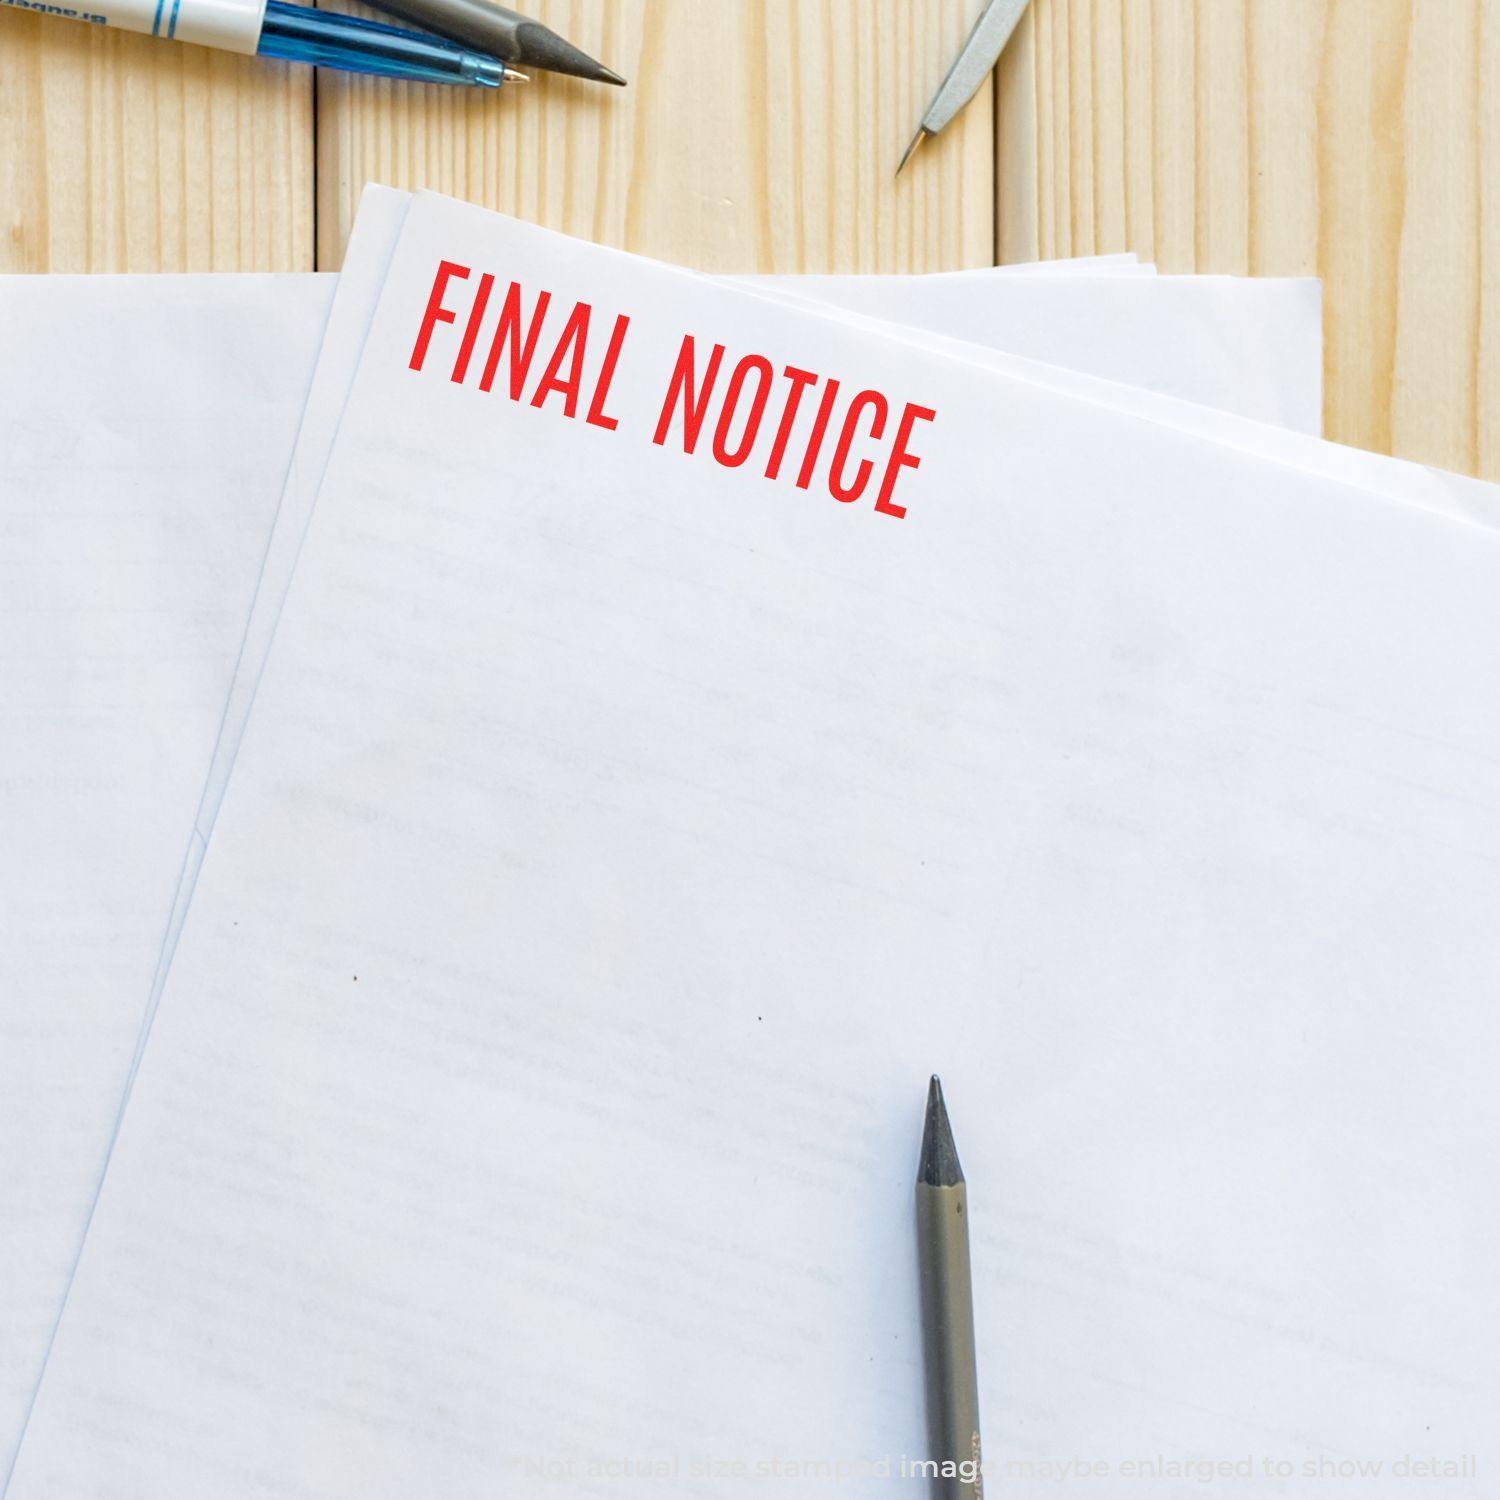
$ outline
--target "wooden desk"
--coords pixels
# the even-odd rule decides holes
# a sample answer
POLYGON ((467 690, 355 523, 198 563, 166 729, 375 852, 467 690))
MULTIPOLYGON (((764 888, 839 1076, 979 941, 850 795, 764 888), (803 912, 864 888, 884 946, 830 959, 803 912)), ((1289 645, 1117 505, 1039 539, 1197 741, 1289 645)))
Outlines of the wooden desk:
POLYGON ((305 269, 336 266, 363 181, 439 188, 570 232, 709 269, 919 271, 1131 248, 1169 270, 1318 274, 1325 278, 1329 436, 1500 479, 1500 0, 1035 0, 988 87, 956 126, 891 179, 920 107, 963 38, 979 0, 533 0, 532 11, 631 77, 625 92, 544 78, 499 100, 272 66, 9 11, 0 12, 0 271, 305 269))

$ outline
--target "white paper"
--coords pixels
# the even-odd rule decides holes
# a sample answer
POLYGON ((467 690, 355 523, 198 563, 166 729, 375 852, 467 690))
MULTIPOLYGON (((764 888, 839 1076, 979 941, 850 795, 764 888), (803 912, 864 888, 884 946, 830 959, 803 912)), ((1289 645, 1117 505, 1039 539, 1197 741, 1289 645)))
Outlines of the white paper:
MULTIPOLYGON (((218 741, 179 869, 175 833, 148 854, 136 843, 89 871, 95 907, 127 910, 130 933, 118 947, 121 964, 100 975, 81 1011, 52 991, 63 955, 41 942, 16 951, 17 992, 30 991, 35 1007, 7 1050, 15 1078, 46 1078, 74 1032, 83 1034, 88 1055, 73 1088, 16 1091, 17 1108, 5 1116, 4 1172, 16 1189, 3 1200, 10 1257, 0 1268, 6 1282, 22 1290, 0 1330, 7 1386, 0 1407, 0 1469, 8 1464, 95 1189, 126 1070, 120 1061, 140 1046, 185 912, 348 383, 400 214, 378 219, 368 209, 350 249, 274 539, 267 549, 264 521, 281 471, 316 328, 324 321, 331 278, 19 278, 2 287, 16 310, 8 341, 10 386, 47 402, 51 412, 88 410, 107 437, 108 482, 95 464, 76 476, 61 466, 37 497, 46 505, 76 482, 104 514, 128 495, 135 524, 145 531, 172 529, 183 500, 180 483, 157 484, 154 471, 179 437, 170 422, 159 441, 120 440, 137 431, 142 400, 157 419, 156 386, 178 370, 193 394, 170 421, 190 425, 198 451, 211 457, 217 444, 210 423, 223 426, 232 482, 227 491, 201 466, 187 482, 235 506, 244 487, 255 488, 255 500, 210 538, 215 510, 204 511, 193 548, 166 544, 152 560, 151 589, 171 593, 203 586, 224 606, 207 631, 181 626, 168 655, 150 666, 159 693, 171 693, 172 672, 200 718, 226 698, 218 741), (265 576, 229 690, 230 625, 254 562, 265 554, 265 576), (253 340, 249 379, 285 364, 271 397, 241 398, 245 375, 234 356, 244 338, 253 340), (154 933, 160 944, 154 979, 142 987, 143 953, 154 933), (171 890, 171 918, 159 903, 161 889, 171 890), (200 561, 206 546, 219 549, 210 568, 200 561), (242 482, 232 473, 243 460, 251 465, 242 482)), ((142 798, 151 801, 157 821, 138 826, 142 841, 163 825, 181 829, 183 800, 203 761, 194 719, 166 716, 113 723, 110 741, 62 748, 64 757, 89 756, 89 777, 108 777, 108 756, 149 761, 168 742, 173 756, 136 775, 102 781, 116 793, 106 819, 128 819, 142 798)), ((1128 255, 963 273, 983 298, 996 277, 1044 273, 1059 278, 1151 273, 1128 255)), ((76 560, 37 555, 35 530, 16 539, 16 564, 41 596, 73 585, 76 560)), ((111 614, 75 614, 62 657, 78 662, 99 654, 116 630, 111 614)), ((54 848, 46 900, 68 879, 72 843, 54 848)), ((24 748, 30 764, 45 765, 55 753, 46 739, 33 735, 24 748)), ((25 885, 35 866, 20 842, 9 879, 25 885)), ((38 829, 58 811, 52 802, 30 799, 28 815, 38 829)), ((45 632, 46 616, 33 616, 30 627, 45 632)))
MULTIPOLYGON (((1483 525, 1500 526, 1500 489, 1495 484, 1413 462, 1325 441, 1307 433, 1161 393, 1145 386, 1106 380, 948 336, 917 325, 869 317, 845 305, 845 290, 854 308, 871 300, 856 278, 828 278, 816 300, 787 289, 797 280, 789 277, 781 287, 766 280, 750 288, 762 294, 827 313, 832 309, 871 331, 967 362, 976 364, 1189 433, 1313 474, 1366 490, 1370 494, 1483 525)), ((1220 366, 1210 357, 1202 366, 1212 380, 1220 366)))
MULTIPOLYGON (((344 264, 341 285, 322 350, 265 574, 253 608, 241 662, 195 826, 190 868, 194 876, 209 837, 252 703, 260 665, 265 659, 380 285, 412 194, 374 184, 366 186, 344 264)), ((1215 325, 1205 337, 1179 340, 1164 353, 1141 354, 1136 307, 1119 326, 1096 301, 1089 304, 1097 322, 1094 344, 1110 349, 1102 362, 1177 386, 1229 392, 1247 347, 1254 350, 1253 364, 1276 373, 1287 393, 1274 401, 1317 429, 1305 396, 1321 381, 1320 303, 1303 282, 1279 282, 1268 301, 1291 314, 1266 321, 1259 316, 1268 302, 1258 288, 1237 304, 1248 284, 1217 277, 1215 325), (1222 325, 1227 321, 1235 329, 1238 351, 1226 352, 1222 325)), ((908 320, 885 331, 1113 405, 1118 404, 1255 450, 1278 447, 1281 435, 1246 417, 1237 423, 1219 411, 1005 354, 1006 303, 993 294, 994 278, 1047 270, 1071 282, 1100 271, 1155 273, 1126 254, 940 274, 929 280, 966 284, 976 331, 998 339, 996 347, 961 346, 908 320)), ((880 288, 888 288, 893 312, 919 323, 927 311, 907 291, 908 276, 838 277, 730 277, 770 296, 812 300, 812 283, 825 305, 856 313, 880 301, 880 288)), ((1484 498, 1462 506, 1447 501, 1452 489, 1441 479, 1369 455, 1343 460, 1345 450, 1303 441, 1288 431, 1284 461, 1328 465, 1337 470, 1363 465, 1360 474, 1342 473, 1384 493, 1431 492, 1432 508, 1488 513, 1484 498)), ((151 999, 154 1008, 193 891, 191 877, 180 886, 151 999)), ((1064 302, 1055 305, 1060 345, 1072 348, 1074 319, 1064 302)))
POLYGON ((282 483, 334 278, 310 276, 0 278, 0 597, 4 622, 0 669, 0 923, 0 1443, 0 1471, 9 1464, 102 1165, 175 886, 282 483))
MULTIPOLYGON (((997 275, 1014 276, 1099 275, 1122 276, 1155 276, 1158 270, 1153 263, 1140 261, 1135 252, 1120 252, 1106 255, 1014 263, 991 267, 976 267, 957 271, 921 273, 927 275, 957 278, 987 278, 997 275)), ((772 277, 762 275, 761 279, 793 280, 792 276, 772 277)))
MULTIPOLYGON (((1119 412, 425 196, 399 245, 10 1493, 14 1496, 646 1493, 658 1477, 589 1478, 591 1460, 677 1462, 680 1493, 721 1493, 692 1462, 839 1462, 921 1453, 909 1184, 926 1071, 943 1068, 971 1183, 988 1451, 997 1464, 1172 1459, 1294 1465, 1286 1481, 1254 1474, 1241 1493, 1327 1492, 1299 1466, 1325 1458, 1382 1464, 1363 1493, 1412 1493, 1400 1456, 1484 1457, 1497 1396, 1493 1198, 1496 786, 1497 538, 1119 412), (648 441, 683 330, 934 407, 899 521, 648 441), (603 429, 446 381, 456 330, 416 376, 405 365, 440 256, 513 277, 632 324, 603 429)), ((1005 1485, 1020 1496, 1057 1490, 1033 1472, 1005 1485)), ((1119 1480, 1110 1493, 1173 1494, 1160 1484, 1119 1480)), ((761 1474, 738 1489, 781 1494, 787 1480, 761 1474)))
MULTIPOLYGON (((975 299, 972 277, 962 275, 865 277, 812 275, 776 279, 775 286, 838 306, 1107 379, 1123 382, 1313 435, 1322 431, 1321 283, 1314 278, 1242 278, 1210 276, 1063 279, 1033 278, 991 285, 984 299, 975 299)), ((771 286, 772 278, 745 278, 771 286)))

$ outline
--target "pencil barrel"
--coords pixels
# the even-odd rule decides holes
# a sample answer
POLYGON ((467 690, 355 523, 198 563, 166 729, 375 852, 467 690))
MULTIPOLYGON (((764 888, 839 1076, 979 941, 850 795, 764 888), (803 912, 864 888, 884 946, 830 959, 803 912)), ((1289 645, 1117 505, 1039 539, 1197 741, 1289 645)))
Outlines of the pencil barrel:
POLYGON ((980 1435, 966 1191, 965 1185, 937 1186, 921 1183, 916 1187, 919 1263, 928 1417, 928 1463, 936 1466, 931 1493, 940 1500, 980 1500, 984 1488, 980 1466, 980 1435))

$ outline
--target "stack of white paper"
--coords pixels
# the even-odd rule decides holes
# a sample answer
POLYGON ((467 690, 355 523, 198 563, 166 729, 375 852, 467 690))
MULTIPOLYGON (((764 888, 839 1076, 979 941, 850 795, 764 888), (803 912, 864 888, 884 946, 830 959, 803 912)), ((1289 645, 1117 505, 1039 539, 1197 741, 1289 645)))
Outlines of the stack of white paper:
POLYGON ((105 1154, 251 600, 334 286, 333 276, 13 277, 0 280, 3 535, 0 570, 5 625, 0 684, 0 912, 0 1120, 0 1443, 9 1457, 19 1434, 105 1154))
POLYGON ((1316 286, 1154 276, 1135 267, 728 285, 584 245, 441 199, 369 192, 334 300, 315 278, 4 285, 15 433, 4 450, 14 551, 7 703, 6 1034, 5 1438, 17 1453, 7 1495, 462 1495, 875 1487, 923 1452, 909 1193, 923 1080, 942 1069, 971 1177, 987 1462, 1002 1490, 1174 1494, 1233 1479, 1243 1491, 1481 1494, 1496 1401, 1493 1023, 1499 550, 1490 488, 1319 442, 1316 286))

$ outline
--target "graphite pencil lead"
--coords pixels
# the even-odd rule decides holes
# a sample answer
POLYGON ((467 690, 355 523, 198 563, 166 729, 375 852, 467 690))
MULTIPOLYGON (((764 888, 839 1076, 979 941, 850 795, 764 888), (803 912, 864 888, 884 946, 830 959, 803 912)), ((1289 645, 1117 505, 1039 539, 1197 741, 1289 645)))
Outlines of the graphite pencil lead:
POLYGON ((934 1073, 930 1081, 917 1179, 919 1183, 935 1186, 953 1186, 965 1181, 955 1145, 939 1077, 934 1073))
POLYGON ((527 20, 516 28, 517 55, 515 61, 541 69, 620 86, 627 84, 624 77, 594 59, 543 24, 527 20))

